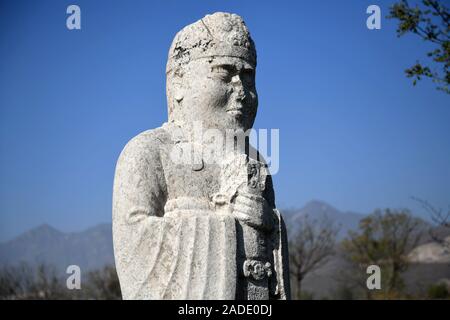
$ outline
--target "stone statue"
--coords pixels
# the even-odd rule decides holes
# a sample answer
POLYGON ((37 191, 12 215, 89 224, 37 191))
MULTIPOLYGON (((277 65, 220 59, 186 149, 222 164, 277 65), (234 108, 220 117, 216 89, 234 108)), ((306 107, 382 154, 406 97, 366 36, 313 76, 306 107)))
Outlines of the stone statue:
POLYGON ((230 131, 245 132, 252 127, 256 114, 258 101, 255 85, 256 50, 246 26, 239 15, 218 12, 205 17, 181 30, 175 37, 169 52, 166 71, 168 114, 170 119, 159 128, 143 132, 129 141, 118 159, 115 175, 113 197, 113 234, 116 266, 124 299, 290 299, 287 243, 285 225, 275 205, 273 186, 267 164, 245 139, 244 148, 237 148, 235 133, 231 149, 223 147, 219 139, 210 144, 197 138, 196 133, 200 123, 202 130, 210 130, 219 135, 230 131), (205 146, 214 147, 217 155, 206 159, 205 146))

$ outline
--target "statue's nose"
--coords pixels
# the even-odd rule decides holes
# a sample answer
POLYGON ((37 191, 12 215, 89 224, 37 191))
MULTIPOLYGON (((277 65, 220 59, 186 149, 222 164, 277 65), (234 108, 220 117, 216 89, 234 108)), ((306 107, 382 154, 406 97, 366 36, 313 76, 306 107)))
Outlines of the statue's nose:
POLYGON ((243 84, 241 79, 239 75, 235 75, 231 80, 234 90, 236 93, 236 99, 242 101, 244 100, 246 96, 243 84))

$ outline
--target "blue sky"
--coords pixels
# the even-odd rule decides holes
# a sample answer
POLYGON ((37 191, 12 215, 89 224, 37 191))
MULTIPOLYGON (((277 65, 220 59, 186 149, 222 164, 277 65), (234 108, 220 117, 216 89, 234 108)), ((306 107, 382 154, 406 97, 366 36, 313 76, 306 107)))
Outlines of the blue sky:
POLYGON ((0 3, 0 242, 45 222, 65 231, 77 231, 101 222, 111 222, 111 199, 115 162, 125 143, 141 131, 159 126, 167 118, 165 92, 165 66, 168 48, 177 31, 208 13, 226 11, 240 14, 248 25, 258 49, 257 85, 260 104, 255 128, 280 128, 280 171, 274 178, 278 207, 300 207, 313 198, 323 200, 340 209, 368 213, 377 208, 410 208, 419 215, 425 215, 410 196, 421 197, 440 207, 447 208, 450 204, 450 96, 438 91, 427 80, 413 87, 402 71, 426 55, 427 45, 413 36, 396 38, 394 22, 385 19, 391 1, 238 1, 232 0, 160 1, 27 1, 7 0, 0 3), (366 7, 377 3, 382 9, 382 30, 369 31, 366 27, 366 7), (66 9, 71 3, 81 6, 82 30, 70 31, 66 28, 66 9))

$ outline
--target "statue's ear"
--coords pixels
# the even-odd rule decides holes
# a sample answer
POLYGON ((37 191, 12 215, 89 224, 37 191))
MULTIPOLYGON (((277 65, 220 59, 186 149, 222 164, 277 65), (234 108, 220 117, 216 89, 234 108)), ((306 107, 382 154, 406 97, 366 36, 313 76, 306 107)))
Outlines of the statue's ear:
POLYGON ((173 88, 173 94, 174 102, 177 104, 181 104, 182 101, 184 97, 184 92, 182 84, 183 83, 184 69, 179 66, 173 70, 173 80, 172 78, 173 84, 172 82, 173 88))
POLYGON ((181 67, 177 67, 171 71, 167 78, 168 83, 167 84, 167 91, 169 114, 169 119, 175 119, 180 117, 182 112, 182 103, 184 96, 183 80, 184 72, 181 67))

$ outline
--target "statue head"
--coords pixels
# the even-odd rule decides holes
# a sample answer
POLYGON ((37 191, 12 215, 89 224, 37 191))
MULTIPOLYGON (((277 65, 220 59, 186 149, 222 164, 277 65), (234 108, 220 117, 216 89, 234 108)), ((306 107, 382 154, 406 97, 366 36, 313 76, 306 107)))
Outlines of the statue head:
POLYGON ((242 129, 246 130, 252 127, 256 115, 258 100, 255 86, 256 52, 254 43, 244 22, 238 15, 218 12, 211 15, 207 15, 198 21, 185 27, 175 36, 169 51, 166 73, 167 77, 167 96, 169 121, 184 124, 202 121, 205 127, 224 129, 242 129))

